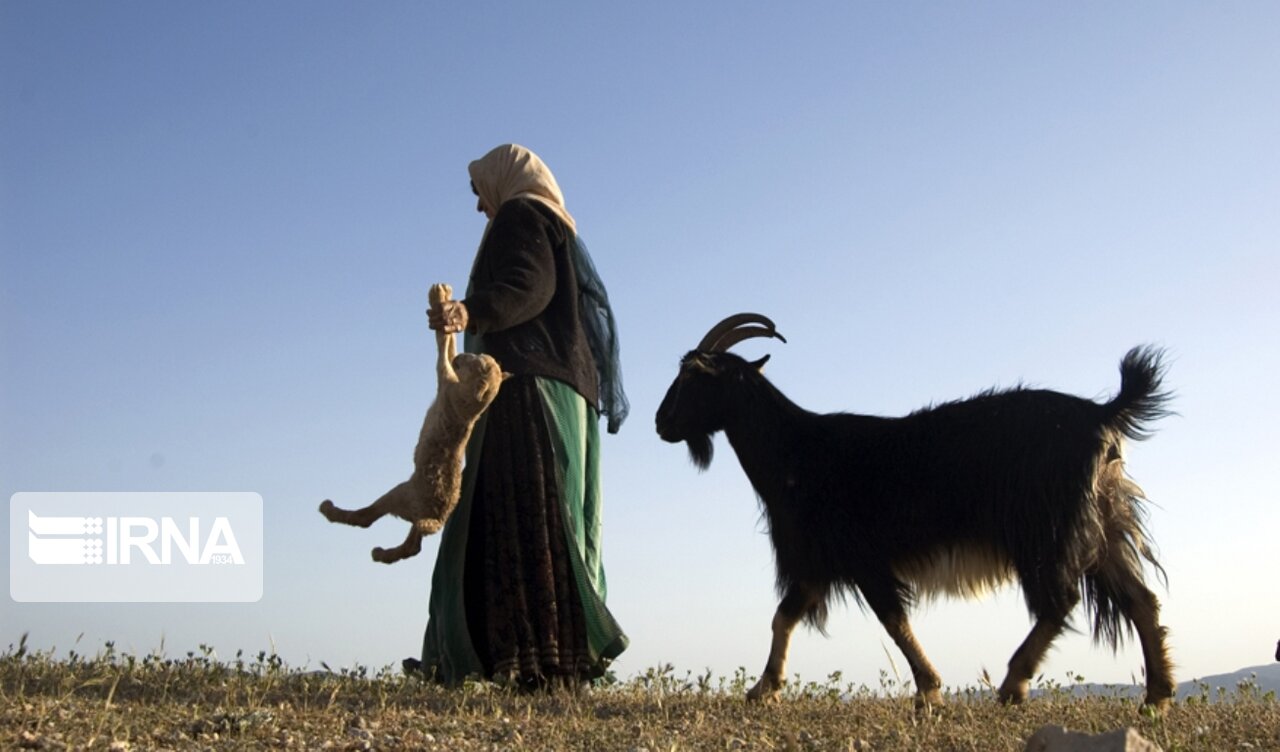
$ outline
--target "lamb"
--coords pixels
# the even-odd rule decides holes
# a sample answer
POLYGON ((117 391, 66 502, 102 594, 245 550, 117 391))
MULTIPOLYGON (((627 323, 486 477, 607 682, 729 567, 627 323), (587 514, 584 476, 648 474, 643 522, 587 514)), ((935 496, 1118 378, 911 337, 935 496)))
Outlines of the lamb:
POLYGON ((695 465, 704 469, 712 462, 712 435, 723 430, 762 503, 774 552, 780 604, 772 621, 773 640, 766 667, 747 699, 771 699, 780 694, 791 633, 801 619, 822 630, 832 599, 848 596, 873 611, 908 661, 921 705, 942 703, 941 679, 913 634, 907 612, 919 599, 946 595, 970 598, 1008 582, 1019 580, 1034 626, 1011 660, 997 696, 1005 703, 1023 703, 1039 664, 1083 596, 1095 640, 1115 648, 1136 629, 1143 650, 1147 680, 1145 704, 1162 712, 1176 690, 1157 598, 1144 582, 1143 558, 1164 578, 1146 535, 1143 491, 1124 473, 1123 440, 1147 438, 1149 423, 1168 414, 1161 350, 1136 347, 1122 359, 1120 394, 1103 404, 1051 391, 1016 388, 931 407, 900 418, 812 413, 791 402, 760 373, 769 355, 752 363, 726 350, 750 336, 784 339, 767 317, 743 313, 721 322, 682 360, 679 372, 656 413, 656 431, 665 442, 685 442, 695 465))
MULTIPOLYGON (((389 513, 411 523, 409 534, 403 543, 393 549, 373 548, 373 560, 389 564, 420 553, 422 536, 439 532, 459 500, 465 449, 477 420, 497 396, 501 383, 511 374, 503 373, 495 359, 485 354, 457 354, 455 335, 437 332, 438 361, 437 366, 438 385, 436 399, 427 411, 414 454, 415 469, 410 479, 397 485, 371 504, 358 510, 343 510, 326 499, 318 509, 329 521, 365 527, 389 513)), ((450 299, 453 290, 448 284, 435 284, 429 289, 429 300, 434 307, 450 299)))

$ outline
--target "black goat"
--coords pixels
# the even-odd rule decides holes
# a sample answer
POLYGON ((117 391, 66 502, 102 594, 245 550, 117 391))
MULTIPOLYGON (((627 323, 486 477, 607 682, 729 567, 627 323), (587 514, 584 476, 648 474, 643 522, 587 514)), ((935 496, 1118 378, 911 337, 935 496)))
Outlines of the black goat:
POLYGON ((941 703, 941 680, 915 638, 906 613, 918 598, 942 594, 969 597, 1018 578, 1035 625, 1012 657, 998 696, 1003 702, 1023 702, 1038 665, 1083 595, 1095 640, 1116 648, 1124 635, 1137 631, 1146 662, 1146 704, 1163 710, 1175 689, 1157 598, 1144 582, 1142 558, 1164 576, 1144 533, 1143 493, 1123 472, 1123 439, 1145 439, 1148 423, 1165 415, 1169 394, 1161 391, 1161 351, 1135 347, 1121 360, 1121 392, 1105 404, 1050 391, 1016 388, 931 407, 900 418, 811 413, 791 402, 760 373, 768 356, 751 363, 725 350, 748 337, 781 337, 767 317, 741 313, 720 323, 686 356, 656 415, 656 431, 666 442, 686 441, 694 464, 705 469, 712 459, 712 434, 723 430, 763 504, 774 552, 780 602, 772 623, 773 639, 767 665, 748 699, 772 698, 780 691, 791 632, 802 618, 821 630, 832 598, 848 595, 873 611, 909 661, 921 703, 941 703))

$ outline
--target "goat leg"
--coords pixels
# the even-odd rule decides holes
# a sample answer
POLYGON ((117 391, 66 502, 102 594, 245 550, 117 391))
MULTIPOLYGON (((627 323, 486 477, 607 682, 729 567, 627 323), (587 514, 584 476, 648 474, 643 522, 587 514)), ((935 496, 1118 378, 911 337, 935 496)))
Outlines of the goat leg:
POLYGON ((749 701, 772 700, 777 698, 784 682, 784 676, 791 635, 796 625, 811 608, 819 602, 820 596, 816 590, 803 585, 793 584, 788 589, 777 609, 772 622, 772 640, 770 653, 760 679, 746 694, 749 701))
POLYGON ((1028 697, 1031 680, 1052 643, 1065 627, 1066 616, 1046 616, 1039 618, 1026 638, 1011 658, 1008 665, 1008 672, 998 691, 998 697, 1001 702, 1007 704, 1022 704, 1028 697))
POLYGON ((940 676, 925 654, 910 625, 901 597, 896 594, 896 589, 888 587, 877 589, 864 586, 862 590, 865 599, 899 649, 907 659, 917 689, 916 704, 921 707, 926 705, 939 706, 943 704, 941 691, 942 683, 940 676))
POLYGON ((1143 583, 1140 573, 1134 567, 1126 566, 1117 558, 1107 563, 1103 573, 1112 584, 1111 589, 1122 596, 1118 600, 1125 614, 1137 632, 1143 652, 1146 671, 1147 689, 1143 704, 1162 713, 1168 706, 1176 690, 1171 663, 1166 644, 1166 629, 1159 624, 1159 601, 1155 594, 1143 583))
POLYGON ((1143 586, 1145 596, 1136 598, 1129 612, 1143 649, 1147 678, 1147 689, 1143 704, 1154 709, 1158 713, 1164 713, 1175 693, 1176 686, 1165 640, 1166 629, 1158 624, 1159 607, 1157 597, 1143 586))

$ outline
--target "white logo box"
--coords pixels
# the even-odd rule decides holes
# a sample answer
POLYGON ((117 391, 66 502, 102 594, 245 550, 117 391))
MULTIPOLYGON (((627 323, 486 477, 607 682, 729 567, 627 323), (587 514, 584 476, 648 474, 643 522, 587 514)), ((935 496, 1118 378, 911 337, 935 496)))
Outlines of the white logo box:
POLYGON ((245 492, 23 492, 10 498, 10 596, 17 602, 255 602, 261 600, 263 587, 263 527, 261 495, 245 492))

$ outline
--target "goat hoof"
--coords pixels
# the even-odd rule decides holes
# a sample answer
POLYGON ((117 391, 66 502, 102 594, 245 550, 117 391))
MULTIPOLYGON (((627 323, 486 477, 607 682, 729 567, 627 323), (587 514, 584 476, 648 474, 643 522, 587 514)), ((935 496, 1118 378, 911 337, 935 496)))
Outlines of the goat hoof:
POLYGON ((1002 705, 1019 705, 1024 703, 1028 696, 1029 685, 1026 683, 1021 683, 1011 687, 1007 686, 1002 686, 998 693, 998 698, 1002 705))
POLYGON ((749 690, 746 696, 747 701, 752 702, 772 702, 778 700, 780 696, 780 688, 762 679, 762 680, 749 690))
POLYGON ((328 519, 332 521, 332 514, 336 507, 331 500, 324 500, 319 507, 319 511, 328 519))
POLYGON ((1141 708, 1141 712, 1145 714, 1150 714, 1157 717, 1163 717, 1167 712, 1171 704, 1171 697, 1164 697, 1154 698, 1148 693, 1143 702, 1141 708))
POLYGON ((926 710, 932 707, 940 707, 944 705, 944 701, 941 691, 935 688, 924 692, 917 693, 915 697, 915 708, 918 710, 926 710))

